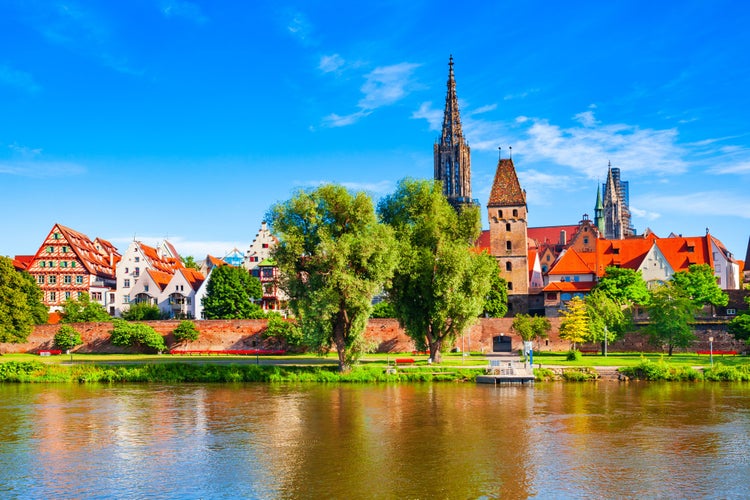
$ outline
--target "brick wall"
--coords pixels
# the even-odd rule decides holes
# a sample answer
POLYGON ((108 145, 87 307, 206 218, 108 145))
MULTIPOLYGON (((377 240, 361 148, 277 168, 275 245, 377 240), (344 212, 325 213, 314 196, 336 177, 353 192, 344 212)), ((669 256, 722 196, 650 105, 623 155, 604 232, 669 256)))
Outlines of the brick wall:
MULTIPOLYGON (((198 340, 189 344, 190 349, 224 350, 229 349, 266 349, 283 348, 270 340, 262 339, 262 333, 266 324, 265 320, 203 320, 194 322, 201 334, 198 340)), ((512 318, 482 318, 461 338, 456 341, 456 347, 475 352, 492 352, 493 336, 510 334, 513 338, 512 347, 516 351, 522 348, 522 340, 511 332, 512 318)), ((399 326, 397 321, 392 319, 370 319, 365 337, 378 345, 378 352, 408 352, 414 350, 414 344, 399 326)), ((77 353, 121 353, 134 352, 128 348, 112 345, 109 340, 112 323, 87 323, 71 325, 81 333, 84 344, 75 349, 77 353)), ((713 348, 717 350, 737 350, 741 352, 748 349, 744 342, 736 341, 726 330, 726 325, 713 323, 696 325, 695 330, 699 340, 688 350, 709 349, 708 336, 714 336, 713 348)), ((53 338, 60 325, 38 325, 25 343, 19 344, 0 343, 0 353, 21 352, 35 352, 41 349, 50 349, 53 345, 53 338)), ((625 335, 624 339, 610 344, 609 351, 650 352, 661 352, 661 348, 651 346, 644 335, 632 333, 625 335)), ((565 351, 570 347, 568 342, 560 340, 558 334, 560 318, 549 318, 552 325, 550 338, 541 342, 541 346, 535 342, 533 348, 545 351, 565 351)), ((164 336, 168 347, 189 347, 176 345, 171 333, 180 321, 152 321, 147 323, 164 336)))

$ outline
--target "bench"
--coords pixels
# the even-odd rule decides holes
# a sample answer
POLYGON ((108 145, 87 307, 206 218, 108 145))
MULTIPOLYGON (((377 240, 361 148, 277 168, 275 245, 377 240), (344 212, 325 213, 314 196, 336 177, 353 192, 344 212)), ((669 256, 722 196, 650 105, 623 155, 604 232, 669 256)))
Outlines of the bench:
POLYGON ((422 355, 429 355, 429 351, 418 351, 415 350, 411 352, 413 356, 422 355))
POLYGON ((174 349, 170 350, 170 355, 252 355, 256 356, 261 355, 283 355, 287 352, 283 350, 254 349, 246 350, 195 350, 174 349))
POLYGON ((59 350, 42 350, 38 351, 38 356, 42 356, 61 355, 63 351, 59 350))
POLYGON ((579 351, 582 354, 597 354, 599 353, 599 349, 597 348, 583 348, 579 349, 579 351))
POLYGON ((739 351, 731 350, 698 350, 697 349, 696 354, 711 355, 709 354, 718 355, 737 355, 739 351))
POLYGON ((415 362, 416 361, 412 358, 397 358, 396 357, 395 362, 397 365, 404 364, 414 364, 415 362))

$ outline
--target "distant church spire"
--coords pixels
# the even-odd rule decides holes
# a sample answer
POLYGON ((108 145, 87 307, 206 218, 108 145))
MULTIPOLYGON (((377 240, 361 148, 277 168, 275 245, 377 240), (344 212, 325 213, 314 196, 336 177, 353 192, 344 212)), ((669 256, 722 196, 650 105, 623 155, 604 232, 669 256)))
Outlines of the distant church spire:
POLYGON ((601 191, 599 186, 597 184, 597 191, 595 208, 594 213, 594 224, 598 229, 600 234, 603 235, 605 234, 605 229, 604 210, 601 195, 601 191))
POLYGON ((466 204, 473 204, 471 189, 470 149, 464 138, 461 125, 454 73, 454 64, 452 54, 449 60, 449 72, 442 130, 439 141, 434 144, 434 179, 442 182, 444 194, 450 203, 456 208, 466 204))

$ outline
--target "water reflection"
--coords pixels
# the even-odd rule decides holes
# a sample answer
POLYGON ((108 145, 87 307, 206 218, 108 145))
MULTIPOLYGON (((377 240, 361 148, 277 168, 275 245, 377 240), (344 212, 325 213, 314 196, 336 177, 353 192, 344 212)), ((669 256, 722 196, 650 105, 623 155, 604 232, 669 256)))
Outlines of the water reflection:
POLYGON ((179 385, 61 386, 0 385, 0 494, 4 497, 47 498, 99 497, 104 498, 558 498, 706 497, 741 498, 748 492, 744 482, 750 470, 747 451, 750 447, 750 386, 743 384, 611 384, 539 384, 535 387, 492 387, 467 384, 353 385, 179 385))

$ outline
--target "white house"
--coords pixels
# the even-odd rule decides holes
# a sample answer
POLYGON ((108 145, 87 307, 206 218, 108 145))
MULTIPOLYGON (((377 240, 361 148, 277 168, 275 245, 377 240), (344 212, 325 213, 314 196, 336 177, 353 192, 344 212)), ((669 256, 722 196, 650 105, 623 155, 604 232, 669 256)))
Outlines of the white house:
MULTIPOLYGON (((132 290, 136 283, 147 270, 153 270, 172 275, 179 269, 184 267, 176 250, 167 240, 163 242, 156 248, 144 244, 138 241, 133 241, 129 246, 116 266, 116 276, 117 286, 115 294, 115 316, 121 316, 122 312, 129 309, 129 305, 133 296, 132 290)), ((138 293, 143 293, 143 288, 139 288, 138 293)))

